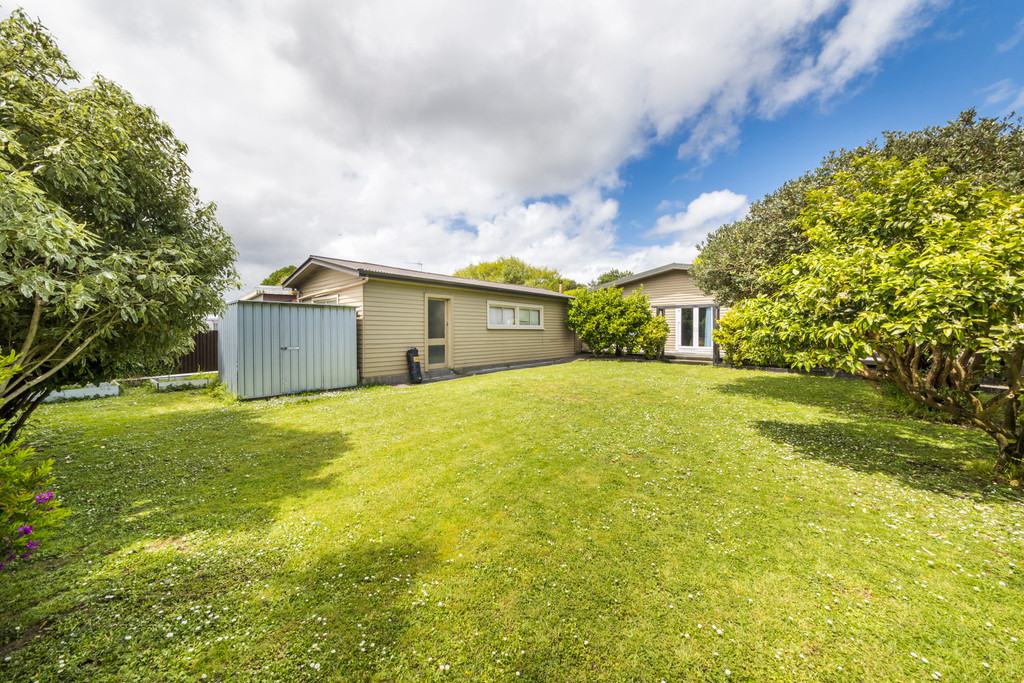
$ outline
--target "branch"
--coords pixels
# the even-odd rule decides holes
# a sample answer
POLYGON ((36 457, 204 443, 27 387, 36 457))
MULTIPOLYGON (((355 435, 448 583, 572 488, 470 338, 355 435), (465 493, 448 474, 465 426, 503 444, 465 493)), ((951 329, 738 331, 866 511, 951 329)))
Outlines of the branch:
MULTIPOLYGON (((29 328, 21 350, 18 354, 16 360, 23 359, 26 357, 37 332, 42 310, 42 301, 38 294, 34 292, 34 307, 29 328)), ((14 373, 5 379, 0 384, 0 396, 3 396, 14 378, 14 373)))
POLYGON ((929 344, 931 355, 931 365, 925 379, 924 385, 927 389, 934 390, 940 385, 937 382, 945 364, 945 360, 938 346, 934 344, 929 344))
POLYGON ((40 367, 50 360, 79 328, 83 326, 86 322, 90 322, 101 317, 101 313, 97 313, 92 316, 84 316, 69 330, 65 334, 49 353, 46 356, 29 366, 23 366, 21 371, 17 376, 18 380, 11 383, 12 386, 17 386, 18 382, 26 381, 24 378, 28 377, 40 367))
POLYGON ((3 398, 0 405, 4 404, 40 383, 51 377, 74 359, 95 339, 109 328, 116 321, 117 317, 115 314, 108 322, 86 339, 70 354, 55 366, 45 373, 34 379, 25 383, 19 388, 3 398))

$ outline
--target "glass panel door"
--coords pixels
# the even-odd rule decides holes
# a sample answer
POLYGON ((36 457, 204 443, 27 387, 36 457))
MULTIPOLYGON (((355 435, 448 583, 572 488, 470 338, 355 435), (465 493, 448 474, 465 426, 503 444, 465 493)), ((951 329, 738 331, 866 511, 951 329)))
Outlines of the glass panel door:
POLYGON ((678 309, 679 315, 678 329, 677 334, 680 347, 689 347, 693 345, 693 309, 688 307, 678 309))
POLYGON ((439 299, 428 299, 427 304, 427 366, 447 365, 447 330, 448 326, 447 313, 447 300, 439 299))
POLYGON ((698 346, 712 346, 712 332, 713 328, 712 313, 711 307, 702 307, 694 309, 697 313, 699 321, 698 324, 698 333, 696 341, 698 346))

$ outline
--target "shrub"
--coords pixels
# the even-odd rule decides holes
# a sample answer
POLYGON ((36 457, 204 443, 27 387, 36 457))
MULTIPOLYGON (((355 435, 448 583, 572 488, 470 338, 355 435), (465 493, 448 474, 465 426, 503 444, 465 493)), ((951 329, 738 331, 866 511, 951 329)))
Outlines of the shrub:
POLYGON ((722 316, 718 322, 718 328, 714 332, 714 338, 721 348, 726 363, 734 365, 745 365, 783 367, 789 367, 789 363, 784 355, 771 345, 765 342, 763 331, 771 326, 766 324, 754 325, 759 310, 752 309, 741 302, 722 316))
POLYGON ((52 460, 43 461, 33 466, 30 462, 35 451, 30 447, 23 448, 19 441, 8 444, 0 444, 0 570, 19 559, 26 559, 37 550, 45 539, 53 530, 63 515, 51 489, 53 479, 50 475, 52 460))
POLYGON ((649 299, 640 288, 624 299, 621 288, 610 287, 596 290, 578 290, 566 316, 566 324, 596 356, 609 351, 619 355, 627 350, 633 351, 640 350, 650 357, 658 355, 668 333, 667 323, 662 318, 660 324, 654 321, 655 317, 651 312, 649 299))
POLYGON ((642 326, 634 341, 635 346, 633 350, 639 350, 649 359, 654 359, 662 353, 669 331, 668 324, 664 316, 656 316, 652 315, 642 326))

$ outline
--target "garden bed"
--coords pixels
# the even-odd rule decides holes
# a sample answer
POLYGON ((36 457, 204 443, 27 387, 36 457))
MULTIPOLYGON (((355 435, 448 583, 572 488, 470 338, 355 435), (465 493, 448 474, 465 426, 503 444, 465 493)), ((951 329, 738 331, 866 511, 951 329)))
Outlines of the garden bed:
POLYGON ((153 377, 149 379, 158 392, 204 387, 217 379, 217 373, 189 373, 187 374, 168 375, 153 377))
POLYGON ((114 397, 120 395, 121 391, 121 387, 117 381, 110 382, 102 382, 98 384, 87 384, 83 386, 65 388, 59 391, 52 392, 44 401, 44 403, 51 403, 70 400, 79 400, 114 397))

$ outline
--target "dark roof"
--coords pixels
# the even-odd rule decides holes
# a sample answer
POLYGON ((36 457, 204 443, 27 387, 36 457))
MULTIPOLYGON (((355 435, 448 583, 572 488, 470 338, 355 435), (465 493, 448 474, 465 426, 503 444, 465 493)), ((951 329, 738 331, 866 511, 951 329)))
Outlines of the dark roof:
POLYGON ((681 263, 671 263, 666 265, 636 274, 624 277, 614 281, 600 285, 597 289, 609 287, 621 287, 627 284, 667 272, 675 270, 680 270, 684 272, 689 272, 693 264, 681 263))
POLYGON ((436 285, 486 290, 534 296, 548 297, 567 300, 573 298, 568 295, 542 288, 472 279, 425 272, 376 264, 338 259, 322 256, 312 255, 282 283, 287 286, 301 273, 311 265, 316 265, 347 273, 354 276, 414 282, 436 285))

